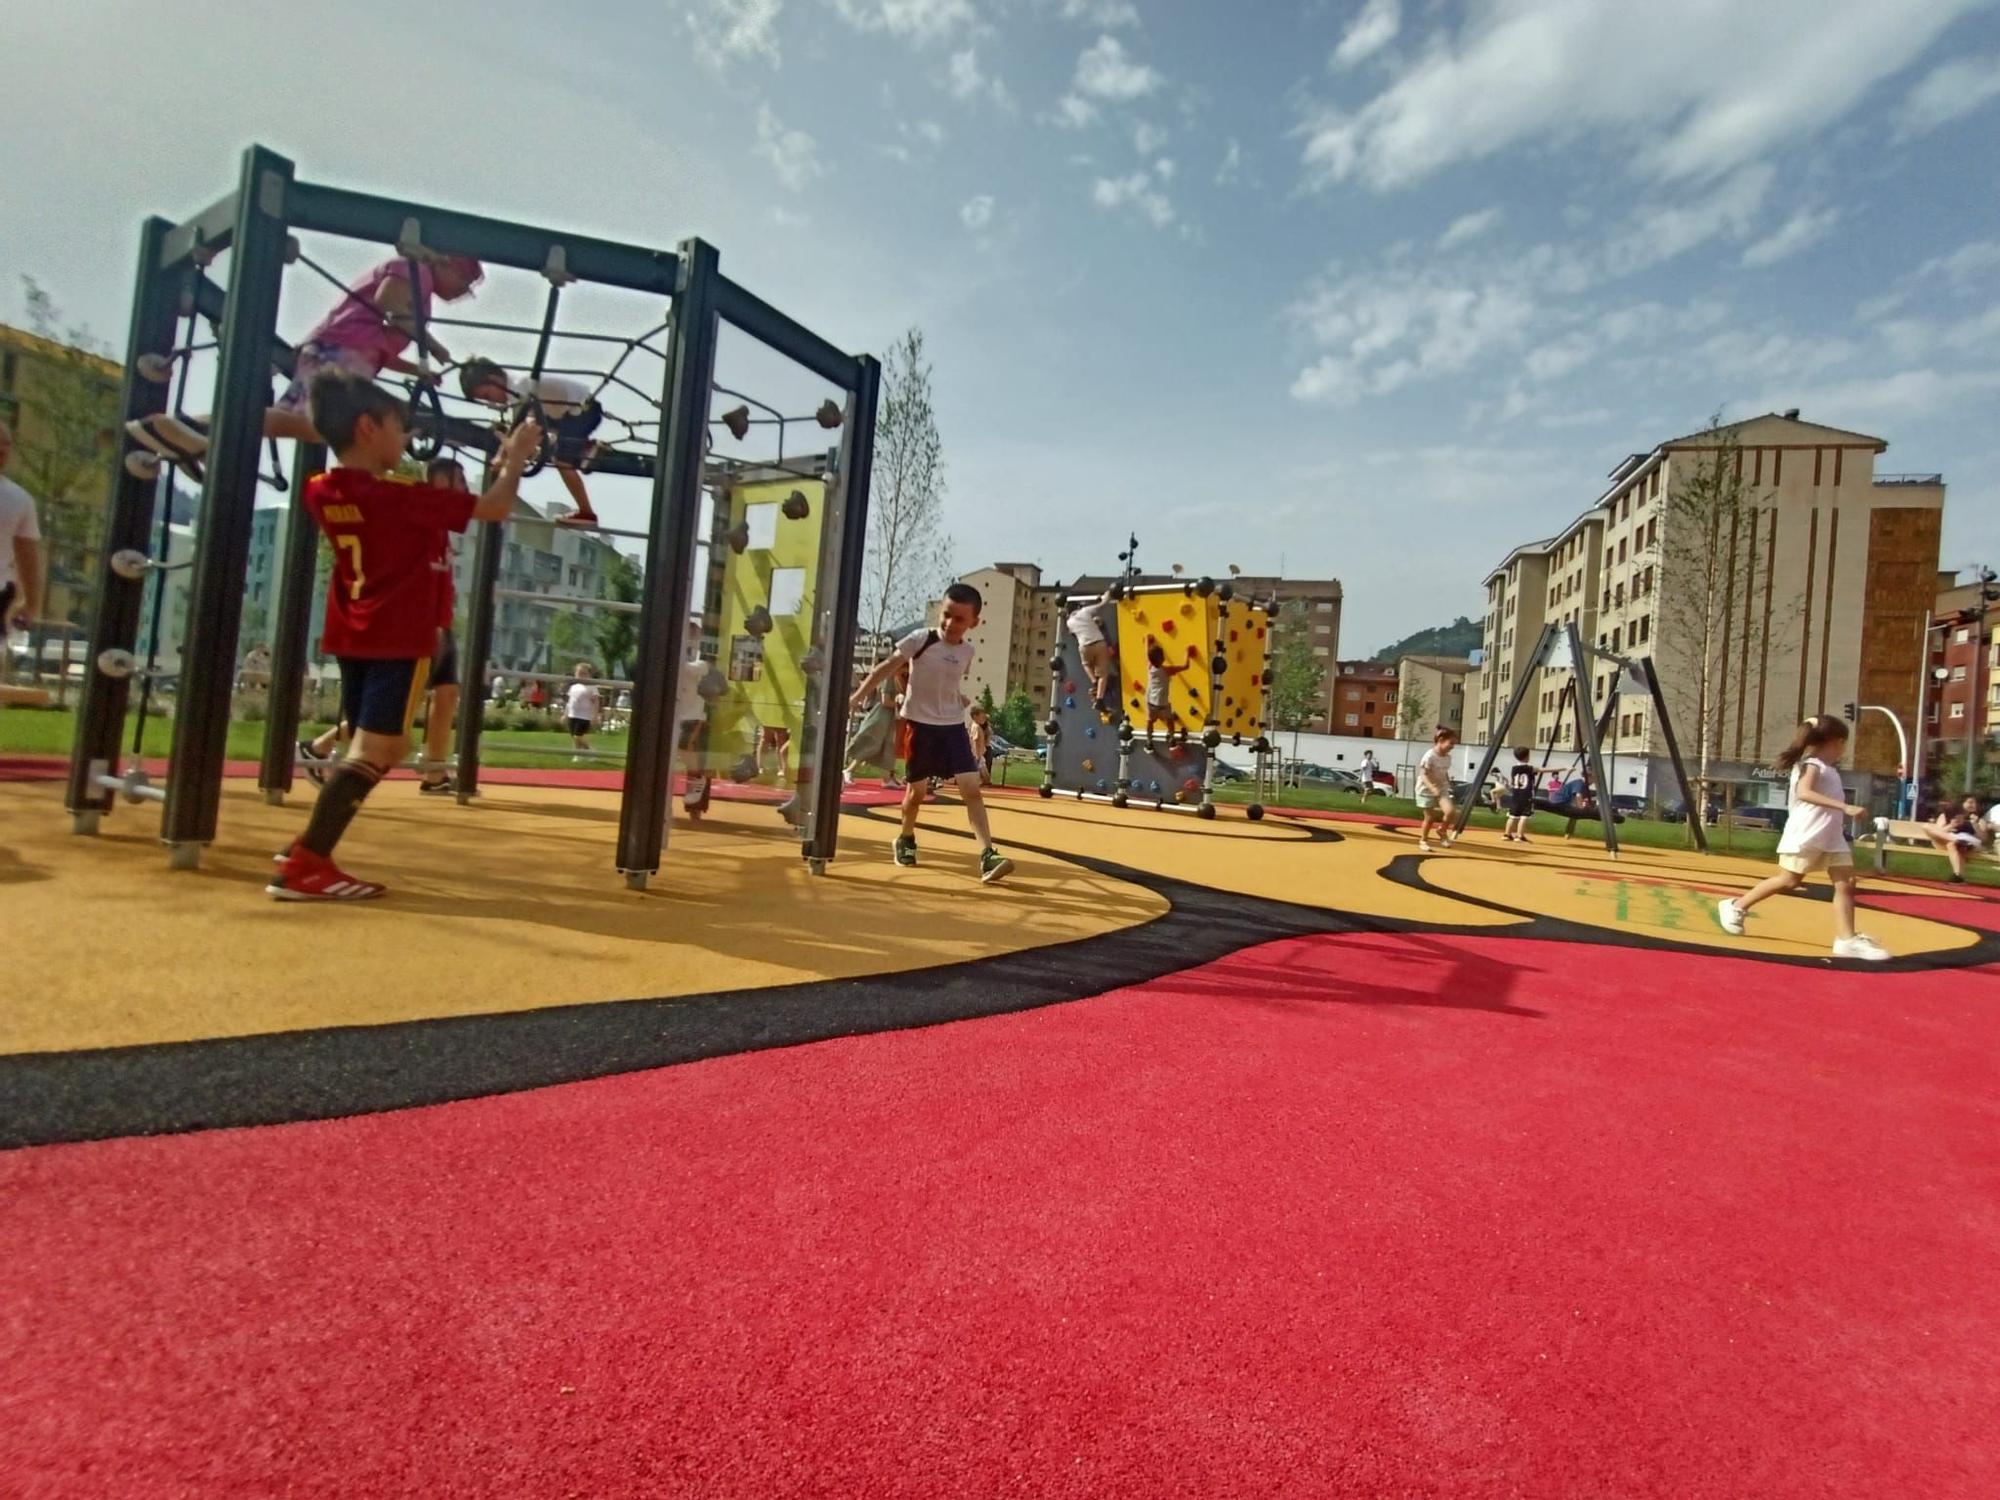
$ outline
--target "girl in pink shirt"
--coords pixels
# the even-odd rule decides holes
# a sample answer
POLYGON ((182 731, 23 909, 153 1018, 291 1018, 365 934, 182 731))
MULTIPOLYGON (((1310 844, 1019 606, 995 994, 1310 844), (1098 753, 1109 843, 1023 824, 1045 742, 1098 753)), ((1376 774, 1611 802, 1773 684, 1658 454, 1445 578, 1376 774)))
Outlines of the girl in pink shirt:
MULTIPOLYGON (((386 369, 412 376, 428 374, 424 367, 402 357, 421 325, 427 323, 434 297, 453 302, 470 295, 483 276, 483 265, 472 256, 454 254, 419 258, 396 257, 380 263, 351 284, 334 308, 316 325, 296 350, 293 379, 279 402, 265 412, 264 435, 306 442, 323 441, 311 423, 308 404, 313 377, 324 371, 337 370, 372 380, 386 369), (411 266, 415 265, 416 285, 411 287, 411 266)), ((206 423, 192 424, 165 413, 128 424, 128 432, 139 444, 170 463, 198 460, 207 450, 206 423)), ((426 331, 425 352, 441 363, 450 361, 449 351, 426 331)))

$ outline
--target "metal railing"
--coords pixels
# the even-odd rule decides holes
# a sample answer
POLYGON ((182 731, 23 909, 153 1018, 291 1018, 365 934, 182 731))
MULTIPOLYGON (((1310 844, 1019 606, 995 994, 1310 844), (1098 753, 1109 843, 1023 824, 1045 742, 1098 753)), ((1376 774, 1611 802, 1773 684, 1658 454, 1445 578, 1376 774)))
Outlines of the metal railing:
POLYGON ((1909 486, 1916 487, 1939 486, 1943 483, 1942 473, 1892 473, 1875 475, 1872 483, 1877 486, 1909 486))

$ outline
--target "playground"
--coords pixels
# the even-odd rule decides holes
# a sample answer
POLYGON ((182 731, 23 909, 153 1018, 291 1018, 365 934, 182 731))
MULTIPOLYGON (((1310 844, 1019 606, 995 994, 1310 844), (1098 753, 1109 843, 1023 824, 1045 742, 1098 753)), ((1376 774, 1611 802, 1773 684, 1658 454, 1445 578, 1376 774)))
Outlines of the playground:
POLYGON ((1996 1067, 1996 902, 1930 882, 1867 883, 1863 922, 1898 958, 1866 969, 1826 962, 1823 901, 1778 897, 1741 940, 1719 930, 1711 903, 1769 869, 1763 862, 1585 843, 1512 847, 1485 833, 1423 858, 1404 819, 1221 812, 1213 821, 1002 791, 992 809, 1017 877, 984 889, 949 797, 925 809, 918 869, 891 865, 888 796, 848 789, 841 858, 816 878, 769 805, 720 799, 643 893, 602 878, 613 773, 496 773, 470 809, 392 781, 354 842, 399 894, 307 925, 261 892, 286 816, 231 779, 219 837, 198 872, 163 872, 150 819, 114 815, 95 840, 67 835, 57 785, 22 774, 0 785, 16 985, 0 1047, 8 1339, 15 1377, 0 1457, 25 1494, 262 1492, 439 1493, 913 1494, 1982 1494, 2000 1478, 1990 1423, 1996 1067))

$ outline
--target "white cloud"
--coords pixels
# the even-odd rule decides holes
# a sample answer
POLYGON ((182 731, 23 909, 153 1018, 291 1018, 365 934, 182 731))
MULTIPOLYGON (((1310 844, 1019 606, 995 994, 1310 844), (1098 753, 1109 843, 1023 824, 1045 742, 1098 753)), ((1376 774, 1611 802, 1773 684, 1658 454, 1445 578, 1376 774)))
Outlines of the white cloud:
POLYGON ((978 20, 971 0, 831 0, 834 10, 851 26, 865 32, 882 32, 921 46, 945 40, 972 26, 978 20))
POLYGON ((1743 254, 1741 264, 1747 268, 1760 268, 1775 264, 1809 247, 1824 238, 1839 220, 1841 211, 1834 208, 1818 209, 1802 208, 1771 234, 1750 245, 1743 254))
POLYGON ((930 120, 900 121, 897 125, 898 141, 877 147, 880 154, 905 165, 931 159, 946 139, 946 130, 938 122, 930 120))
POLYGON ((1165 228, 1174 223, 1176 215, 1170 200, 1156 187, 1151 173, 1140 171, 1118 179, 1098 178, 1093 185, 1093 202, 1100 208, 1113 211, 1129 206, 1136 208, 1155 228, 1165 228))
POLYGON ((1416 380, 1461 372, 1486 355, 1520 344, 1536 315, 1536 306, 1522 287, 1498 282, 1480 282, 1432 269, 1396 267, 1380 273, 1318 277, 1288 311, 1296 327, 1324 353, 1296 377, 1290 391, 1297 400, 1341 403, 1390 392, 1416 380))
POLYGON ((1170 158, 1161 158, 1154 163, 1154 171, 1162 181, 1171 181, 1174 177, 1177 169, 1175 161, 1170 158))
POLYGON ((771 164, 783 186, 793 192, 801 191, 809 182, 824 175, 825 170, 819 159, 817 142, 806 132, 785 127, 768 105, 760 105, 756 122, 758 140, 755 152, 771 164))
POLYGON ((1494 206, 1459 217, 1441 234, 1437 242, 1440 249, 1450 249, 1486 234, 1500 221, 1503 211, 1499 206, 1494 206))
POLYGON ((1139 13, 1131 0, 1061 0, 1061 14, 1063 19, 1082 23, 1099 28, 1115 28, 1123 26, 1137 26, 1140 21, 1139 13))
POLYGON ((1140 156, 1150 156, 1156 153, 1167 143, 1169 133, 1164 129, 1144 120, 1135 124, 1133 130, 1134 149, 1140 156))
POLYGON ((1941 371, 1928 367, 1917 367, 1878 377, 1870 377, 1808 388, 1780 387, 1746 404, 1753 410, 1773 410, 1797 406, 1812 420, 1879 432, 1894 418, 1931 416, 1966 403, 1987 404, 1995 392, 2000 392, 2000 370, 1941 371))
POLYGON ((951 54, 948 65, 947 86, 953 98, 968 103, 984 98, 1002 108, 1011 108, 1014 102, 1011 93, 999 78, 987 75, 980 67, 976 48, 968 48, 951 54))
POLYGON ((1368 0, 1332 54, 1329 65, 1336 69, 1350 68, 1378 53, 1398 36, 1401 20, 1399 0, 1368 0))
POLYGON ((2000 95, 2000 53, 1951 60, 1933 69, 1909 92, 1898 113, 1896 138, 1906 140, 1928 132, 1970 114, 2000 95))
POLYGON ((1862 322, 1873 322, 1901 308, 1914 292, 1928 284, 1942 284, 1947 291, 1958 294, 1984 289, 2000 269, 2000 240, 1970 241, 1948 253, 1930 258, 1902 277, 1886 292, 1864 300, 1856 308, 1855 317, 1862 322))
POLYGON ((1086 98, 1115 103, 1128 103, 1154 93, 1165 80, 1153 67, 1131 60, 1118 38, 1102 34, 1095 43, 1080 54, 1076 65, 1073 92, 1086 98))
POLYGON ((1064 95, 1059 101, 1050 118, 1060 127, 1066 129, 1081 129, 1093 123, 1099 114, 1096 106, 1072 93, 1064 95))
POLYGON ((719 71, 733 61, 756 58, 775 68, 782 62, 776 26, 784 0, 703 0, 699 9, 685 13, 685 24, 692 37, 696 56, 708 67, 719 71))
POLYGON ((1226 151, 1214 177, 1215 185, 1228 185, 1237 181, 1241 175, 1243 164, 1243 153, 1239 142, 1232 138, 1228 142, 1226 151))
POLYGON ((1479 160, 1531 142, 1600 141, 1628 155, 1643 173, 1666 179, 1715 178, 1822 128, 1845 114, 1876 84, 1908 66, 1957 18, 1986 0, 1765 0, 1748 7, 1735 0, 1655 0, 1652 4, 1608 5, 1599 0, 1489 0, 1473 7, 1455 35, 1440 34, 1379 93, 1355 111, 1326 106, 1310 111, 1301 129, 1306 185, 1319 188, 1353 178, 1382 189, 1404 186, 1454 163, 1479 160))
POLYGON ((1648 200, 1635 212, 1629 226, 1612 237, 1603 250, 1603 270, 1610 276, 1629 275, 1691 251, 1718 237, 1741 238, 1747 235, 1775 177, 1774 169, 1764 163, 1742 168, 1718 185, 1702 189, 1684 200, 1648 200))
POLYGON ((981 194, 967 200, 961 207, 959 216, 964 227, 975 232, 981 231, 991 224, 995 208, 994 196, 981 194))

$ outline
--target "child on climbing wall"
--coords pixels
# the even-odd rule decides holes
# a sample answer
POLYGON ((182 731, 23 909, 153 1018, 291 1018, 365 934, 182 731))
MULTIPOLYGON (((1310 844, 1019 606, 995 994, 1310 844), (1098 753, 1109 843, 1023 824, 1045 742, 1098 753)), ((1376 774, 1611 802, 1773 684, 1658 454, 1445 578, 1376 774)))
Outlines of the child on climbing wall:
POLYGON ((1416 797, 1422 817, 1418 838, 1419 852, 1431 853, 1430 835, 1434 822, 1438 830, 1440 844, 1447 849, 1452 845, 1450 826, 1455 810, 1451 792, 1451 772, 1450 753, 1459 739, 1455 730, 1441 726, 1435 732, 1431 750, 1422 757, 1417 767, 1416 797))
POLYGON ((1843 781, 1836 767, 1847 746, 1847 724, 1832 715, 1820 715, 1805 722, 1775 762, 1779 769, 1790 771, 1790 808, 1777 851, 1780 870, 1741 897, 1721 900, 1717 908, 1718 920, 1728 934, 1743 936, 1747 911, 1769 897, 1795 891, 1814 870, 1824 870, 1832 885, 1835 934, 1832 957, 1878 962, 1892 957, 1887 950, 1854 929, 1856 875, 1844 819, 1863 816, 1866 809, 1846 802, 1843 781))
POLYGON ((1169 747, 1185 740, 1185 728, 1180 723, 1171 706, 1171 678, 1190 669, 1189 665, 1198 657, 1198 649, 1192 646, 1188 647, 1188 661, 1177 664, 1168 664, 1164 647, 1155 642, 1148 646, 1147 657, 1149 665, 1146 703, 1147 717, 1145 736, 1148 750, 1154 747, 1153 731, 1156 723, 1165 723, 1169 747))
POLYGON ((1102 613, 1114 600, 1108 589, 1098 600, 1087 603, 1074 610, 1067 618, 1067 627, 1077 639, 1083 668, 1090 680, 1092 703, 1101 711, 1108 709, 1109 687, 1113 663, 1102 613))
POLYGON ((1013 864, 994 847, 981 788, 980 768, 965 718, 971 703, 964 690, 965 677, 974 660, 974 648, 966 633, 978 623, 983 600, 977 589, 961 582, 947 588, 937 628, 912 632, 898 643, 893 655, 870 673, 852 695, 851 710, 860 714, 870 696, 904 664, 908 669, 908 686, 900 714, 909 736, 901 831, 892 850, 897 866, 917 865, 916 827, 930 777, 954 780, 980 847, 978 870, 982 883, 997 882, 1013 870, 1013 864))

